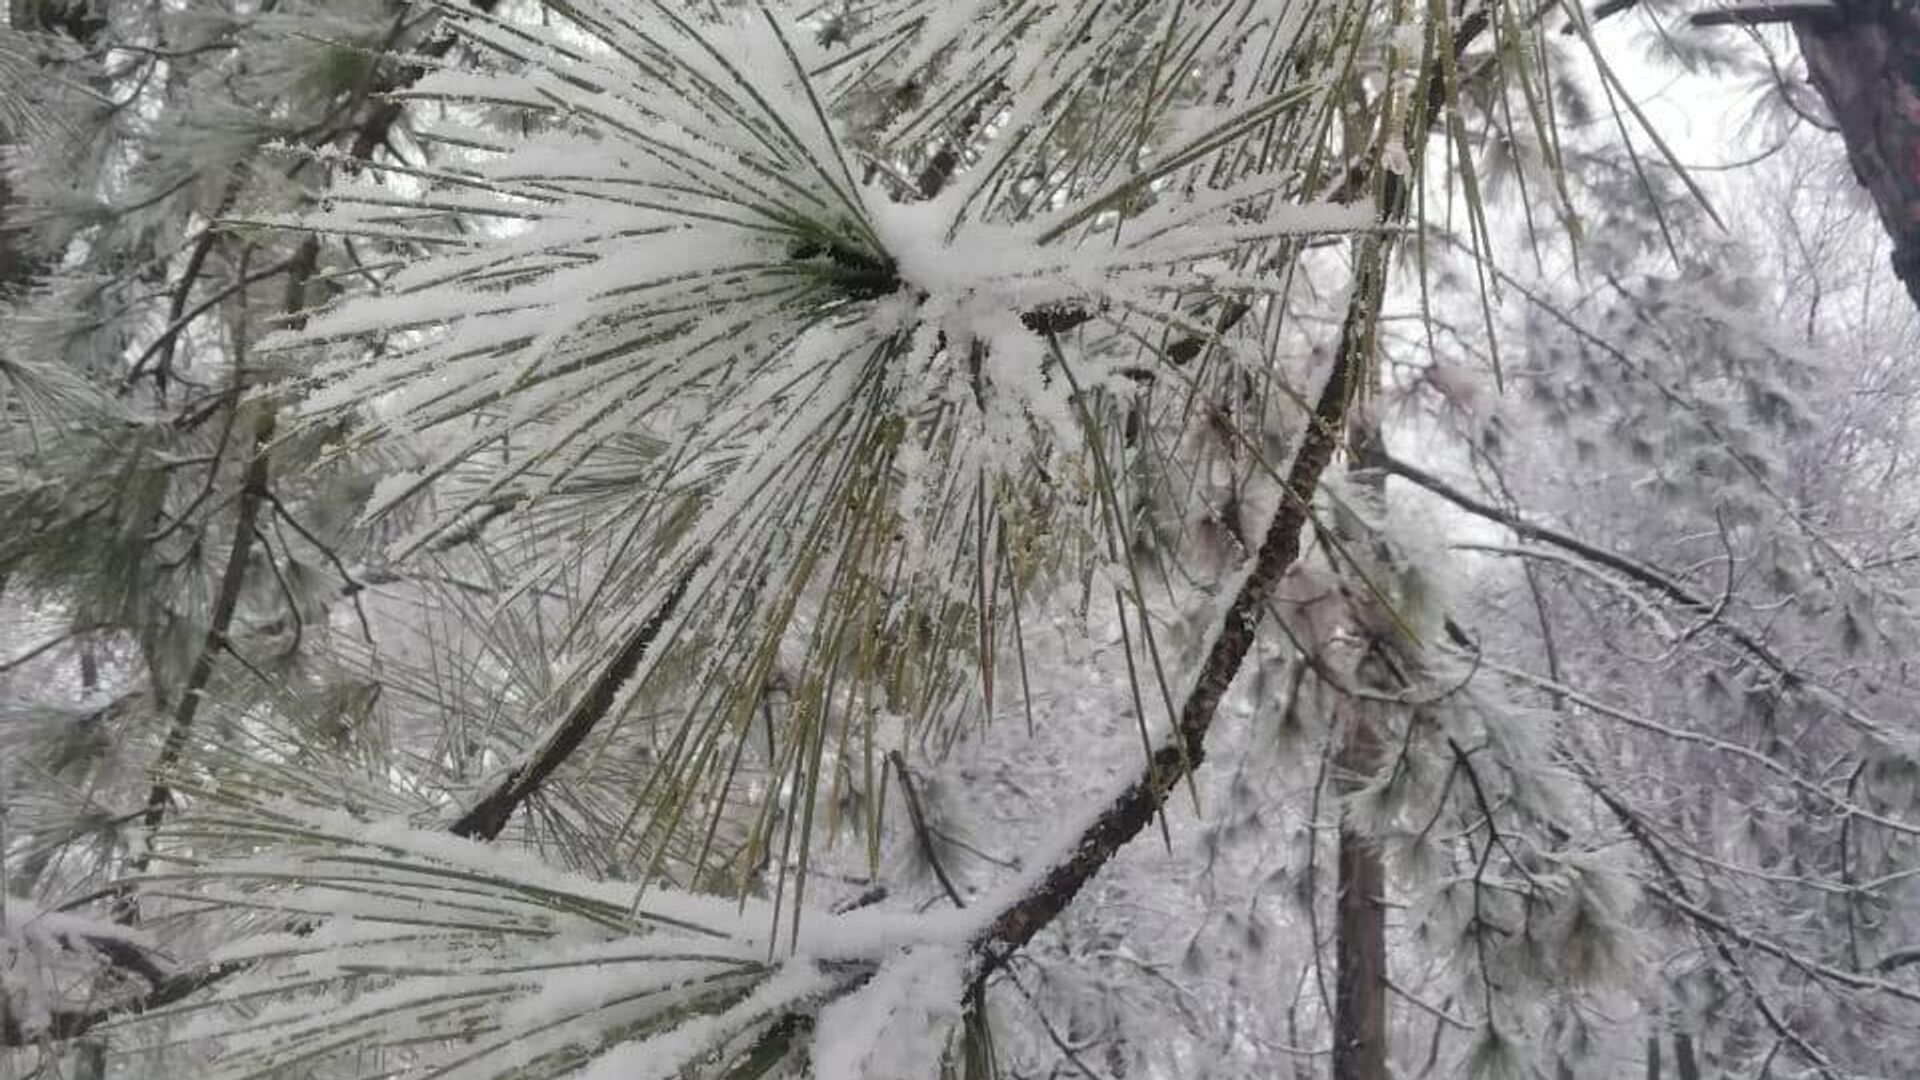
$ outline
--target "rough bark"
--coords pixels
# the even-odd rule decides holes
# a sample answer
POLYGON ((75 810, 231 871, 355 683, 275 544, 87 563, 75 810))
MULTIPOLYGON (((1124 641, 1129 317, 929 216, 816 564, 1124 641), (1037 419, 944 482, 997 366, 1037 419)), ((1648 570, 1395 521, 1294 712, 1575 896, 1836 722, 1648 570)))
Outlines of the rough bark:
MULTIPOLYGON (((1332 1080, 1386 1080, 1388 1031, 1385 872, 1381 854, 1373 839, 1355 830, 1343 816, 1338 832, 1338 870, 1335 929, 1336 977, 1333 1025, 1332 1080)), ((1379 721, 1363 699, 1343 696, 1338 709, 1339 746, 1335 756, 1336 790, 1347 796, 1359 790, 1382 764, 1387 749, 1379 721)), ((1349 470, 1357 487, 1376 502, 1385 498, 1385 473, 1373 467, 1373 459, 1384 454, 1383 436, 1374 412, 1364 410, 1352 421, 1349 470)), ((1371 392, 1378 392, 1378 369, 1373 372, 1371 392)), ((1367 663, 1356 674, 1365 680, 1367 663)))
MULTIPOLYGON (((1332 1054, 1334 1080, 1387 1080, 1387 1032, 1384 867, 1375 843, 1343 825, 1339 834, 1339 882, 1337 902, 1335 1015, 1332 1054)), ((1379 756, 1379 739, 1368 726, 1360 750, 1370 763, 1379 756)))
POLYGON ((1798 19, 1793 24, 1813 84, 1823 97, 1844 140, 1855 176, 1870 194, 1894 246, 1893 267, 1916 304, 1920 306, 1920 0, 1842 0, 1842 18, 1831 20, 1798 19))

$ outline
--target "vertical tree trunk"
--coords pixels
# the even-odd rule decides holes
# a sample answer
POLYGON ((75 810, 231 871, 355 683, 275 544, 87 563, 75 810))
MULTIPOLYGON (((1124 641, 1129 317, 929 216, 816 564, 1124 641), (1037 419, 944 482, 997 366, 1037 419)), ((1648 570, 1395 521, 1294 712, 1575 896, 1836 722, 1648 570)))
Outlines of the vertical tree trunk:
POLYGON ((107 1076, 107 1046, 105 1038, 95 1036, 81 1040, 74 1056, 74 1080, 104 1080, 107 1076))
POLYGON ((1821 94, 1840 129, 1856 178, 1870 193, 1894 245, 1894 268, 1916 304, 1920 304, 1920 0, 1856 0, 1841 3, 1838 16, 1795 20, 1794 28, 1813 83, 1821 94))
POLYGON ((1700 1070, 1692 1038, 1688 1033, 1677 1032, 1674 1037, 1674 1058, 1678 1080, 1700 1080, 1700 1070))
MULTIPOLYGON (((1386 963, 1384 921, 1384 872, 1378 849, 1369 841, 1344 826, 1340 829, 1336 937, 1337 972, 1333 1056, 1333 1080, 1386 1080, 1386 963)), ((1371 729, 1362 728, 1362 736, 1372 743, 1367 749, 1377 756, 1379 742, 1371 729)))
POLYGON ((1662 1072, 1660 1042, 1657 1033, 1648 1036, 1645 1043, 1646 1070, 1645 1075, 1645 1080, 1661 1080, 1662 1072))
MULTIPOLYGON (((1377 846, 1368 838, 1358 834, 1343 820, 1339 833, 1336 951, 1337 970, 1332 1080, 1387 1080, 1387 1031, 1384 867, 1377 846)), ((1335 761, 1342 791, 1351 792, 1380 765, 1385 748, 1378 725, 1360 700, 1341 700, 1341 742, 1335 761)), ((1384 498, 1384 473, 1369 467, 1382 436, 1367 409, 1359 409, 1351 422, 1350 469, 1357 471, 1356 481, 1376 498, 1384 498)))

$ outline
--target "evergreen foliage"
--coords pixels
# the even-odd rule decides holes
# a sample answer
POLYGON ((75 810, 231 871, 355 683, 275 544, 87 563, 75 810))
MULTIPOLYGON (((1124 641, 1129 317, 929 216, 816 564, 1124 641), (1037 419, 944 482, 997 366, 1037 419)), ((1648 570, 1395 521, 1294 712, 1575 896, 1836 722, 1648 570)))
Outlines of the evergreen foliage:
MULTIPOLYGON (((1809 96, 1773 86, 1780 145, 1728 182, 1682 164, 1636 97, 1612 20, 1682 14, 1668 6, 1390 0, 523 0, 16 1, 0 45, 0 227, 0 1077, 863 1078, 1540 1075, 1907 1077, 1920 1063, 1919 735, 1912 668, 1915 500, 1904 489, 1919 319, 1890 283, 1881 240, 1799 127, 1809 96), (1356 965, 1371 934, 1385 977, 1356 965)), ((1662 59, 1730 73, 1760 67, 1740 46, 1692 37, 1662 59)))

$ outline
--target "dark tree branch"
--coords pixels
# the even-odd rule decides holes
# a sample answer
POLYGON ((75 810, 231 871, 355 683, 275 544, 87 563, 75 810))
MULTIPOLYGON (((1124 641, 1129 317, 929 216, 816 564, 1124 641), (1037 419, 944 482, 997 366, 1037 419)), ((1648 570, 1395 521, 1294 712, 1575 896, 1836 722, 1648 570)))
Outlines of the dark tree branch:
MULTIPOLYGON (((142 823, 151 838, 173 800, 170 773, 178 766, 190 739, 205 690, 211 680, 216 658, 225 646, 244 586, 260 510, 268 495, 270 461, 268 451, 274 429, 274 416, 268 411, 256 423, 254 437, 237 502, 234 531, 204 639, 176 705, 173 720, 152 770, 155 777, 147 799, 142 823)), ((316 266, 318 251, 317 239, 308 239, 291 262, 287 307, 296 311, 303 305, 304 285, 316 266)), ((129 896, 123 896, 117 914, 125 921, 134 921, 138 912, 129 896)), ((132 874, 144 872, 151 853, 144 850, 129 863, 132 874)), ((242 386, 245 372, 236 365, 234 380, 236 387, 242 386)))
POLYGON ((1150 823, 1164 799, 1204 759, 1205 741, 1218 707, 1255 640, 1258 624, 1274 586, 1300 556, 1302 532, 1318 485, 1339 446, 1358 374, 1365 364, 1371 311, 1366 288, 1358 288, 1349 306, 1340 348, 1287 476, 1282 502, 1273 514, 1252 569, 1237 592, 1210 647, 1192 691, 1183 704, 1174 738, 1153 752, 1139 778, 1126 787, 1082 833, 1068 855, 1054 865, 1025 897, 1000 912, 973 944, 982 961, 981 976, 998 969, 1066 908, 1109 860, 1150 823))
MULTIPOLYGON (((1139 777, 1121 791, 1083 831, 1068 854, 1054 864, 1025 896, 1002 910, 971 945, 981 961, 981 980, 1002 966, 1068 906, 1114 855, 1151 822, 1166 796, 1203 762, 1207 734, 1218 708, 1256 638, 1259 622, 1282 575, 1298 560, 1313 498, 1344 437, 1347 416, 1374 346, 1374 325, 1391 242, 1383 232, 1363 257, 1343 322, 1334 360, 1285 479, 1281 502, 1273 513, 1251 569, 1230 604, 1180 712, 1174 736, 1150 755, 1139 777)), ((1398 172, 1369 170, 1364 174, 1350 174, 1340 189, 1353 194, 1377 183, 1379 220, 1390 227, 1406 220, 1412 199, 1409 178, 1398 172)), ((1403 141, 1413 146, 1449 107, 1443 65, 1438 59, 1422 73, 1422 107, 1407 118, 1403 141)), ((1488 27, 1491 15, 1483 8, 1464 18, 1455 32, 1450 62, 1456 62, 1488 27)), ((1222 327, 1243 318, 1249 308, 1239 301, 1222 310, 1222 327)), ((1058 356, 1058 342, 1048 334, 1050 349, 1058 356)))
POLYGON ((889 751, 888 758, 900 779, 903 794, 919 846, 949 901, 957 908, 966 908, 965 903, 959 891, 945 869, 924 814, 924 810, 905 758, 898 750, 889 751))
POLYGON ((690 569, 678 580, 655 611, 623 645, 565 717, 526 761, 512 769, 448 828, 455 836, 492 841, 504 828, 517 808, 535 793, 615 707, 621 687, 633 676, 685 595, 693 573, 690 569))
POLYGON ((1792 687, 1804 681, 1781 657, 1748 631, 1721 618, 1720 605, 1704 598, 1652 567, 1598 547, 1550 527, 1530 521, 1478 499, 1414 465, 1381 452, 1374 455, 1371 463, 1388 473, 1407 480, 1474 515, 1507 527, 1523 539, 1540 541, 1559 548, 1591 563, 1617 572, 1630 581, 1660 595, 1679 606, 1708 617, 1719 630, 1792 687))
POLYGON ((195 248, 175 294, 170 323, 146 349, 122 378, 121 386, 129 386, 147 373, 148 365, 157 355, 159 359, 152 372, 162 385, 171 372, 174 353, 179 335, 199 317, 242 289, 293 268, 294 258, 283 259, 261 270, 246 274, 204 299, 190 310, 182 310, 188 292, 215 234, 210 228, 195 248))
POLYGON ((1688 18, 1691 25, 1697 27, 1734 26, 1751 27, 1784 23, 1822 27, 1836 26, 1844 21, 1841 10, 1829 0, 1760 0, 1760 2, 1740 4, 1695 13, 1688 18))
POLYGON ((1887 973, 1898 970, 1903 967, 1920 964, 1920 947, 1913 947, 1890 953, 1884 957, 1874 966, 1874 970, 1881 973, 1887 973))

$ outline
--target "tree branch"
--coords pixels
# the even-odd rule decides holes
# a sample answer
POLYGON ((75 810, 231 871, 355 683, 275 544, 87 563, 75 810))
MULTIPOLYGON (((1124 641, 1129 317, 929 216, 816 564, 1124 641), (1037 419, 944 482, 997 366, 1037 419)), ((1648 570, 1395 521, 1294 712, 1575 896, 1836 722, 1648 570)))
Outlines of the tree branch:
MULTIPOLYGON (((155 775, 141 823, 149 834, 159 827, 173 798, 169 775, 183 756, 194 726, 205 689, 210 682, 217 654, 225 647, 243 589, 260 509, 268 496, 269 460, 267 448, 275 428, 271 411, 258 419, 237 502, 234 531, 206 632, 175 709, 173 720, 152 770, 155 775)), ((312 273, 317 256, 317 240, 305 241, 296 259, 288 289, 290 301, 303 295, 305 279, 312 273)), ((118 914, 123 921, 133 922, 136 912, 130 898, 123 897, 118 914)), ((145 871, 151 852, 143 851, 129 863, 132 874, 145 871)), ((237 388, 245 373, 236 366, 234 377, 237 388)))
MULTIPOLYGON (((1205 742, 1218 708, 1256 638, 1259 621, 1281 576, 1298 560, 1313 498, 1344 436, 1349 409, 1375 343, 1374 328, 1391 246, 1391 233, 1382 230, 1362 257, 1342 325, 1338 349, 1283 485, 1282 499, 1271 517, 1251 569, 1232 600, 1181 709, 1173 737, 1150 754, 1139 777, 1119 793, 1082 832, 1068 854, 1050 867, 1030 891, 1001 911, 972 942, 982 979, 1002 966, 1071 903, 1107 862, 1151 821, 1166 795, 1191 774, 1204 759, 1205 742)), ((1409 212, 1413 179, 1404 173, 1368 167, 1364 173, 1349 173, 1340 190, 1358 191, 1377 182, 1379 220, 1388 227, 1403 222, 1409 212)), ((1399 136, 1404 145, 1415 145, 1449 106, 1444 66, 1438 58, 1421 73, 1419 108, 1411 109, 1399 136)), ((1455 31, 1449 63, 1456 62, 1491 22, 1484 7, 1466 16, 1455 31)), ((1247 313, 1227 307, 1222 310, 1222 331, 1247 313)), ((1048 343, 1057 356, 1059 343, 1048 333, 1048 343)))
POLYGON ((1688 19, 1693 27, 1735 26, 1750 27, 1782 23, 1817 25, 1824 27, 1837 25, 1844 21, 1843 12, 1830 0, 1759 0, 1759 2, 1741 4, 1693 13, 1688 19))
POLYGON ((1343 329, 1342 343, 1286 479, 1283 500, 1272 516, 1251 570, 1232 601, 1181 710, 1175 737, 1154 751, 1141 774, 1088 825, 1065 858, 1053 865, 1028 894, 999 913, 972 946, 982 959, 981 976, 1000 968, 1065 908, 1120 849, 1149 824, 1164 799, 1204 758, 1205 740, 1219 706, 1255 639, 1257 627, 1273 588, 1301 554, 1301 537, 1316 490, 1340 443, 1357 376, 1364 365, 1371 312, 1365 289, 1356 289, 1343 329))
POLYGON ((1414 465, 1382 452, 1372 455, 1371 463, 1389 474, 1399 476, 1474 515, 1507 527, 1523 539, 1541 541, 1611 570, 1685 608, 1713 618, 1716 627, 1793 687, 1804 682, 1777 654, 1744 629, 1720 619, 1719 607, 1651 566, 1598 547, 1547 526, 1532 522, 1478 499, 1414 465))
POLYGON ((1920 964, 1920 947, 1912 947, 1890 953, 1884 957, 1874 966, 1874 971, 1882 973, 1888 973, 1910 965, 1920 964))
POLYGON ((450 825, 448 831, 459 837, 482 840, 496 839, 518 807, 533 795, 580 745, 617 702, 620 688, 633 676, 684 597, 695 570, 690 569, 681 576, 658 607, 606 665, 561 722, 526 761, 510 770, 479 800, 450 825))

